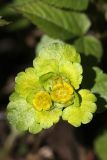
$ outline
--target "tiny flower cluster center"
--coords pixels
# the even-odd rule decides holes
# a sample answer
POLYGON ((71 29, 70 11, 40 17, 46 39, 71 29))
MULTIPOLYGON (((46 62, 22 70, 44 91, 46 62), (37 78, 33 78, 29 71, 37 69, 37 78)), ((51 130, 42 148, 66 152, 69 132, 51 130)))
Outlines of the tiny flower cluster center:
POLYGON ((64 81, 65 82, 59 83, 56 84, 56 86, 55 84, 51 93, 51 97, 53 101, 60 103, 65 103, 71 99, 73 92, 73 87, 71 85, 64 81))
POLYGON ((50 95, 45 91, 40 91, 37 93, 36 94, 34 97, 33 101, 33 105, 35 108, 36 109, 40 111, 42 110, 46 110, 50 109, 50 108, 52 104, 50 95))
POLYGON ((39 111, 44 110, 48 110, 50 109, 52 105, 52 101, 55 102, 63 104, 64 103, 69 102, 67 101, 71 100, 72 96, 74 91, 72 86, 68 83, 61 79, 56 79, 58 80, 54 80, 53 83, 52 89, 50 93, 49 93, 45 91, 40 91, 36 93, 33 99, 33 105, 35 108, 36 109, 39 111))

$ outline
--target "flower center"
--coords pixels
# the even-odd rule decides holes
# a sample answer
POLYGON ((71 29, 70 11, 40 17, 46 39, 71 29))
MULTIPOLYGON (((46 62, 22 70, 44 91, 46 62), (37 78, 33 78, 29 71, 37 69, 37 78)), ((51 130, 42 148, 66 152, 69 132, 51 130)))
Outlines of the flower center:
POLYGON ((50 108, 52 104, 50 95, 46 92, 44 91, 40 91, 37 93, 36 94, 34 97, 33 101, 33 105, 35 108, 36 109, 39 111, 43 110, 47 110, 50 109, 50 108))
POLYGON ((74 91, 72 86, 66 82, 60 79, 57 80, 59 81, 54 82, 53 88, 51 94, 50 92, 52 100, 59 103, 65 103, 69 101, 72 97, 73 91, 74 91))

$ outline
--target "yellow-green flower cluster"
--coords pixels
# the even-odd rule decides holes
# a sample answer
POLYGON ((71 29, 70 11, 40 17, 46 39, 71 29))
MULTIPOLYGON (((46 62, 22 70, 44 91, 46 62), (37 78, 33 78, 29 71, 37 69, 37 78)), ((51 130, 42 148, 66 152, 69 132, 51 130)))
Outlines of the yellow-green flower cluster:
POLYGON ((83 70, 80 61, 80 55, 78 54, 73 46, 62 43, 54 43, 46 47, 41 49, 38 55, 34 60, 32 68, 29 68, 22 72, 18 74, 15 80, 16 84, 15 85, 15 89, 14 93, 10 97, 10 101, 7 108, 7 116, 11 124, 15 125, 16 128, 22 131, 28 130, 32 133, 37 133, 44 129, 51 127, 55 122, 56 124, 59 120, 61 116, 63 120, 67 120, 71 124, 76 127, 80 126, 82 122, 84 125, 92 120, 93 114, 96 110, 96 103, 95 105, 96 98, 94 94, 90 91, 86 89, 79 89, 82 81, 82 74, 83 70))

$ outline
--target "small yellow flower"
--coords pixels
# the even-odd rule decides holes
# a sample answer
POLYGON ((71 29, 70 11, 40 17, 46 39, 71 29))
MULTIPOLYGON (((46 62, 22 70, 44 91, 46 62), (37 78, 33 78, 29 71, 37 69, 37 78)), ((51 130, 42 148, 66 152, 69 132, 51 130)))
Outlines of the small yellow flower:
POLYGON ((77 127, 81 125, 81 123, 85 124, 90 122, 93 116, 93 114, 96 110, 96 97, 88 90, 83 89, 79 90, 82 79, 82 74, 83 70, 80 63, 81 59, 79 54, 76 51, 74 47, 63 43, 54 43, 45 48, 45 46, 38 54, 34 61, 34 67, 29 68, 22 72, 18 74, 15 80, 15 92, 11 95, 7 110, 7 117, 11 124, 21 131, 29 130, 29 132, 33 133, 37 133, 44 129, 51 127, 54 124, 58 122, 61 116, 63 120, 67 120, 71 124, 77 127))
POLYGON ((74 91, 72 86, 68 83, 63 80, 61 82, 61 79, 56 80, 58 81, 55 80, 52 90, 51 94, 50 92, 52 100, 59 103, 66 103, 67 102, 72 98, 73 92, 74 91))
POLYGON ((38 92, 37 92, 33 99, 33 105, 35 109, 39 111, 43 110, 47 110, 50 109, 50 108, 52 104, 50 95, 45 91, 40 91, 38 92))

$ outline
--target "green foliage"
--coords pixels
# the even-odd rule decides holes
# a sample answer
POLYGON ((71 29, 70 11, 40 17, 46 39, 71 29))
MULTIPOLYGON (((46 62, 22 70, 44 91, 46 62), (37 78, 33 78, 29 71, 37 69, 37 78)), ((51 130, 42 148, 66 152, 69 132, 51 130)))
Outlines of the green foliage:
POLYGON ((14 30, 24 29, 25 28, 29 26, 30 24, 30 22, 26 19, 24 18, 20 19, 22 18, 19 19, 15 22, 11 24, 8 28, 13 31, 14 30))
POLYGON ((94 145, 95 147, 95 151, 100 159, 103 160, 107 160, 107 132, 104 132, 103 134, 98 137, 95 141, 94 145))
POLYGON ((9 21, 13 22, 11 23, 10 24, 8 27, 9 30, 16 30, 23 29, 29 26, 30 24, 30 23, 26 18, 20 17, 16 10, 13 9, 13 5, 20 4, 21 2, 24 3, 24 0, 23 1, 17 0, 15 0, 9 4, 5 5, 5 6, 0 8, 0 15, 4 17, 8 17, 8 20, 10 17, 11 20, 9 21))
POLYGON ((47 2, 47 3, 60 8, 67 8, 82 11, 80 10, 84 10, 87 9, 89 1, 90 0, 76 0, 78 1, 74 0, 60 0, 62 1, 56 0, 42 0, 43 2, 47 2))
MULTIPOLYGON (((105 101, 105 106, 107 109, 107 74, 103 73, 103 72, 100 68, 96 67, 94 67, 94 71, 96 72, 96 75, 93 87, 92 88, 92 92, 96 93, 99 97, 100 99, 100 97, 104 99, 105 101)), ((103 104, 102 102, 102 106, 99 107, 102 107, 103 110, 103 104)))
POLYGON ((82 37, 78 39, 74 42, 74 44, 78 52, 83 53, 88 56, 88 55, 92 55, 93 56, 99 61, 100 61, 103 53, 102 45, 100 41, 98 39, 93 36, 89 35, 82 37))
POLYGON ((43 31, 49 35, 55 38, 67 39, 71 37, 79 36, 85 34, 89 28, 91 24, 90 20, 88 18, 85 14, 81 13, 79 13, 72 11, 66 11, 56 8, 53 7, 48 5, 49 4, 45 4, 42 2, 39 1, 35 2, 31 2, 29 6, 29 3, 22 4, 18 5, 15 6, 15 8, 32 22, 41 28, 42 30, 43 31))

